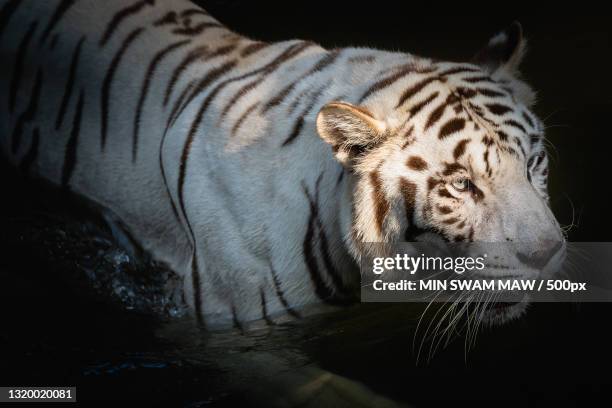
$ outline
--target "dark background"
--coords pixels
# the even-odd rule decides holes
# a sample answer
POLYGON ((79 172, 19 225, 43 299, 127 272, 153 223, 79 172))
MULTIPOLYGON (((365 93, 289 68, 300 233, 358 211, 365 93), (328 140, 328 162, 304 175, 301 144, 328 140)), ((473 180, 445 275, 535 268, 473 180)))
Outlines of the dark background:
MULTIPOLYGON (((200 1, 208 11, 238 33, 262 40, 310 39, 327 47, 364 46, 403 51, 441 59, 467 60, 500 29, 517 19, 522 23, 530 48, 523 65, 524 78, 538 91, 539 101, 535 110, 548 126, 547 135, 557 151, 551 151, 550 189, 553 208, 562 225, 575 224, 568 234, 571 241, 612 241, 608 199, 610 164, 610 115, 612 104, 609 81, 612 66, 611 31, 607 16, 514 16, 504 9, 509 5, 491 4, 495 16, 414 12, 409 4, 387 3, 287 2, 273 6, 251 1, 200 1)), ((49 213, 52 207, 66 209, 65 201, 14 182, 2 178, 4 214, 0 236, 0 385, 78 385, 79 401, 99 405, 128 401, 137 406, 209 406, 211 389, 228 391, 212 406, 253 405, 253 401, 232 391, 224 377, 187 357, 175 357, 176 347, 156 338, 157 321, 141 314, 118 309, 73 282, 76 266, 95 260, 97 248, 77 249, 57 235, 74 235, 76 241, 88 242, 85 232, 67 225, 64 217, 31 221, 32 214, 49 213)), ((612 360, 611 304, 534 304, 524 318, 500 328, 482 331, 474 349, 465 358, 462 338, 437 354, 429 364, 415 364, 409 324, 400 313, 378 310, 369 304, 361 313, 360 330, 342 321, 306 328, 304 339, 294 344, 323 368, 357 381, 390 398, 418 406, 609 406, 612 360), (336 327, 349 327, 348 334, 328 334, 336 327)))

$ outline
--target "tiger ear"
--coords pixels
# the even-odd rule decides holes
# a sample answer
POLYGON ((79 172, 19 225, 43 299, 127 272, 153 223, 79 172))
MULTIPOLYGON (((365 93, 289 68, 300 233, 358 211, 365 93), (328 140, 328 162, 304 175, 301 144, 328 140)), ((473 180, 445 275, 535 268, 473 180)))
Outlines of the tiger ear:
POLYGON ((344 102, 334 101, 323 106, 317 116, 316 123, 317 131, 321 138, 332 147, 337 160, 347 167, 351 165, 353 161, 367 150, 383 141, 387 133, 387 126, 385 122, 375 118, 373 114, 365 108, 344 102))
POLYGON ((517 99, 527 106, 533 105, 535 98, 535 92, 524 82, 520 79, 519 66, 523 59, 527 48, 527 43, 523 36, 523 32, 521 24, 515 21, 508 27, 491 38, 486 46, 479 51, 472 59, 472 62, 480 66, 487 71, 494 79, 506 84, 508 89, 517 97, 517 99))
POLYGON ((521 24, 515 21, 508 27, 491 38, 486 46, 481 49, 473 58, 472 61, 489 71, 491 74, 501 69, 514 73, 518 72, 518 67, 523 58, 526 48, 526 42, 523 36, 523 32, 521 24))

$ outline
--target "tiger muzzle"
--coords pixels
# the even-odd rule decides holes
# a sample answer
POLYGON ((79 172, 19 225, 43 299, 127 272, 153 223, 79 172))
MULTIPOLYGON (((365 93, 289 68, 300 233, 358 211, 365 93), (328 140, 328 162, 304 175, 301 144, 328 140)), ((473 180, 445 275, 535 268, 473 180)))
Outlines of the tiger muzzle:
POLYGON ((545 240, 535 245, 534 250, 526 253, 521 252, 517 252, 516 256, 519 261, 529 267, 535 269, 543 269, 558 252, 561 248, 563 243, 562 241, 549 240, 545 240))

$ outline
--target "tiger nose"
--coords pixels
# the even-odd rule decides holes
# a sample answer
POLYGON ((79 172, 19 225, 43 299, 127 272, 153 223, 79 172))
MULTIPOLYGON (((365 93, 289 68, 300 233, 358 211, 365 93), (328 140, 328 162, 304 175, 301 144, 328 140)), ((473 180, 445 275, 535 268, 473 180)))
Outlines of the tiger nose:
POLYGON ((562 245, 562 241, 550 240, 543 240, 538 243, 536 249, 526 254, 519 251, 516 255, 519 261, 526 265, 535 269, 541 269, 545 267, 553 256, 558 252, 562 245))

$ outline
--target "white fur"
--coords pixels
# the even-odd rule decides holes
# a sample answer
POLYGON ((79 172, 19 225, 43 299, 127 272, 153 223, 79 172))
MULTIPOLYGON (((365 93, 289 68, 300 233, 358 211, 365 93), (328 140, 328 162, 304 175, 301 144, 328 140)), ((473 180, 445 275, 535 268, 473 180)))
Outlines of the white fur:
MULTIPOLYGON (((272 276, 276 272, 285 299, 295 310, 318 301, 302 252, 311 209, 306 194, 319 196, 318 213, 328 238, 331 255, 347 287, 360 281, 355 262, 359 259, 360 243, 396 239, 408 222, 399 214, 404 211, 392 177, 404 173, 422 183, 426 182, 402 167, 408 154, 421 154, 433 167, 447 159, 451 146, 421 133, 412 149, 401 151, 402 140, 391 137, 353 168, 345 169, 316 131, 316 116, 323 105, 334 100, 353 102, 388 69, 412 61, 427 67, 432 61, 405 54, 358 48, 345 48, 332 67, 298 82, 290 97, 265 115, 250 114, 232 136, 232 128, 242 113, 259 100, 264 102, 305 73, 325 54, 323 49, 314 45, 290 60, 235 104, 222 120, 219 115, 232 96, 254 77, 232 83, 216 96, 199 125, 189 153, 184 192, 186 219, 179 208, 180 222, 173 216, 171 200, 179 207, 178 184, 181 156, 195 117, 205 97, 221 80, 250 72, 277 57, 295 41, 276 43, 247 58, 237 58, 239 50, 253 42, 222 28, 210 28, 195 42, 213 47, 238 41, 240 47, 228 56, 194 65, 182 75, 173 93, 170 107, 190 80, 202 78, 207 71, 236 56, 239 65, 211 85, 186 108, 167 132, 161 155, 171 197, 167 195, 159 167, 160 145, 170 108, 161 105, 168 79, 187 51, 172 53, 158 68, 146 101, 140 128, 138 160, 132 164, 132 134, 134 113, 147 65, 158 50, 178 38, 150 25, 169 11, 195 7, 186 0, 160 1, 121 26, 107 46, 101 49, 97 43, 108 21, 125 2, 82 0, 67 12, 54 32, 59 33, 60 42, 52 52, 47 45, 28 50, 15 115, 8 114, 7 98, 0 98, 2 153, 14 164, 20 163, 28 148, 33 127, 41 129, 39 156, 32 172, 58 185, 79 89, 84 89, 85 102, 75 170, 69 184, 71 189, 109 208, 125 223, 146 250, 184 276, 186 298, 193 307, 192 264, 193 241, 186 225, 187 220, 194 232, 201 285, 202 309, 208 325, 230 324, 233 309, 241 322, 262 318, 261 293, 265 295, 267 312, 272 317, 286 312, 272 276), (138 25, 147 29, 128 50, 118 68, 111 92, 108 139, 103 153, 100 149, 100 87, 108 66, 124 38, 138 25), (374 230, 370 187, 361 175, 368 174, 384 157, 385 192, 392 204, 383 237, 374 230), (26 124, 20 149, 13 155, 9 142, 19 113, 27 106, 38 65, 44 68, 44 83, 36 121, 26 124), (82 34, 87 34, 72 97, 62 128, 56 132, 54 125, 73 49, 82 34), (290 145, 282 147, 315 91, 322 91, 304 117, 303 129, 290 145), (351 57, 376 56, 372 61, 349 63, 351 57), (305 97, 290 114, 290 105, 300 93, 305 97)), ((480 232, 480 239, 498 239, 508 233, 516 237, 526 230, 520 226, 526 215, 519 207, 538 205, 528 222, 532 225, 555 225, 544 199, 530 190, 522 203, 514 194, 527 188, 511 186, 519 171, 516 162, 506 161, 506 190, 483 212, 472 207, 473 216, 490 224, 480 232), (516 211, 504 212, 509 199, 516 211)), ((365 104, 374 116, 379 136, 402 130, 407 125, 423 128, 424 116, 408 122, 405 110, 394 109, 400 92, 425 77, 417 73, 370 97, 365 104)), ((44 27, 55 4, 40 1, 21 6, 0 41, 3 59, 10 62, 30 20, 38 18, 44 27)), ((4 64, 0 78, 0 95, 8 95, 13 64, 4 64)), ((455 84, 432 83, 428 89, 439 89, 441 101, 455 84)), ((365 137, 362 129, 344 121, 344 131, 365 137)), ((530 103, 532 99, 524 89, 517 100, 530 103)), ((426 198, 418 197, 416 213, 420 214, 426 198)), ((509 74, 500 71, 493 75, 503 79, 509 74)), ((214 21, 209 17, 197 16, 198 21, 214 21)))

